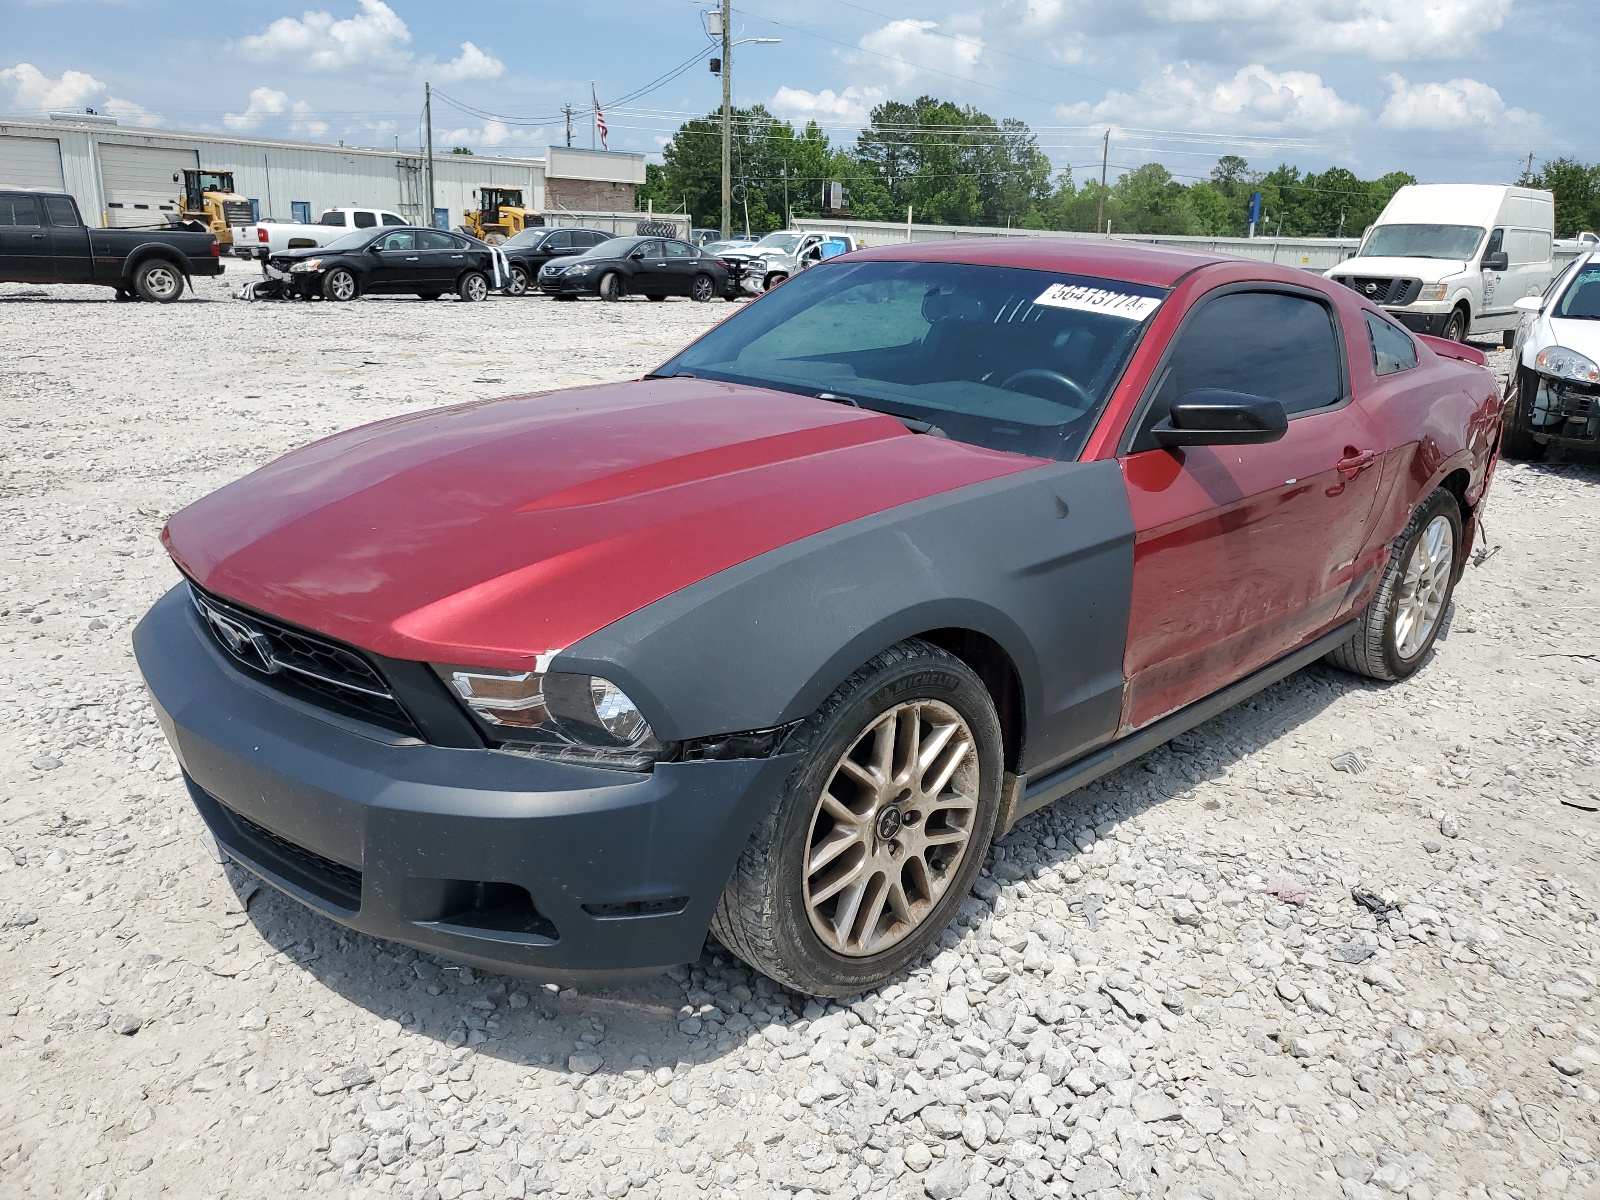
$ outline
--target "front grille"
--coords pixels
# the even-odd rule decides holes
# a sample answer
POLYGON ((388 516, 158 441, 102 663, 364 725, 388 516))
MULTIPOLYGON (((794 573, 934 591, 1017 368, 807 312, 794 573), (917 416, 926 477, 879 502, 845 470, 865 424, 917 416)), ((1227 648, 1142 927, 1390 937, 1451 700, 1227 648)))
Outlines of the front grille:
POLYGON ((362 889, 362 872, 316 853, 273 832, 230 809, 224 809, 244 841, 252 842, 254 847, 240 847, 248 853, 250 849, 267 850, 266 858, 278 860, 261 864, 295 877, 292 881, 332 902, 349 909, 359 909, 362 889))
POLYGON ((404 734, 420 736, 419 731, 382 676, 360 652, 336 642, 247 611, 211 596, 190 582, 191 599, 206 628, 223 651, 255 677, 288 694, 404 734))
POLYGON ((1404 306, 1414 302, 1421 291, 1421 281, 1416 279, 1356 276, 1336 276, 1335 281, 1381 305, 1404 306))
POLYGON ((248 201, 224 201, 223 208, 225 223, 231 227, 249 225, 253 222, 251 207, 248 201))

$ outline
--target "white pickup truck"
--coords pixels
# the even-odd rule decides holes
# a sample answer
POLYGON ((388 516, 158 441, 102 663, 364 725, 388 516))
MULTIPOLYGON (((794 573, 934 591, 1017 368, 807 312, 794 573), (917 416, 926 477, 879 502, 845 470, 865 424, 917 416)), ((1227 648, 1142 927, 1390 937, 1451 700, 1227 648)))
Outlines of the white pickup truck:
POLYGON ((325 210, 315 224, 270 221, 234 228, 233 233, 233 254, 238 257, 265 260, 272 254, 288 250, 319 247, 355 229, 392 225, 406 226, 411 223, 394 212, 373 208, 341 207, 325 210))

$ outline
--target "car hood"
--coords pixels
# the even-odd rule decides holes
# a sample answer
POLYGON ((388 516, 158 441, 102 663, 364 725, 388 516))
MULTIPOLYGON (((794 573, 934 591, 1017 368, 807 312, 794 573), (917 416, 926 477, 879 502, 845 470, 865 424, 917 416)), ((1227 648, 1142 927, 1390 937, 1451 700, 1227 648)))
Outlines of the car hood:
POLYGON ((1552 345, 1557 345, 1583 355, 1596 362, 1600 362, 1600 320, 1566 319, 1551 317, 1541 322, 1545 328, 1537 332, 1530 342, 1526 361, 1531 365, 1533 357, 1540 350, 1552 345))
MULTIPOLYGON (((162 537, 177 565, 200 586, 241 604, 390 657, 482 665, 518 665, 564 647, 659 598, 767 551, 873 513, 1039 465, 1040 461, 910 432, 894 418, 808 397, 693 379, 663 378, 435 409, 351 430, 292 452, 176 513, 162 537)), ((858 581, 837 580, 817 586, 854 587, 858 581)))
POLYGON ((330 251, 324 247, 301 247, 292 249, 271 252, 270 258, 276 260, 280 259, 293 261, 316 257, 327 257, 331 254, 338 255, 351 253, 347 251, 330 251))
POLYGON ((1330 277, 1346 275, 1357 275, 1365 277, 1397 277, 1416 278, 1426 282, 1438 282, 1467 270, 1468 264, 1462 260, 1449 260, 1432 258, 1392 257, 1358 257, 1347 260, 1325 273, 1330 277))

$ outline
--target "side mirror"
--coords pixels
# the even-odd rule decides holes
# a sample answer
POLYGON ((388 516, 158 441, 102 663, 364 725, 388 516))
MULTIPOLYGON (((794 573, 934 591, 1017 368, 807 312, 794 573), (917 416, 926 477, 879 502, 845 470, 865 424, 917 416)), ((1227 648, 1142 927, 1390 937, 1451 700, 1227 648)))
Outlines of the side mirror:
POLYGON ((1515 300, 1512 306, 1514 310, 1525 313, 1538 313, 1542 311, 1543 299, 1539 296, 1526 296, 1515 300))
POLYGON ((644 259, 645 255, 642 249, 629 254, 629 259, 633 261, 640 261, 644 259))
POLYGON ((1493 271, 1503 271, 1508 269, 1509 265, 1508 253, 1503 250, 1484 255, 1481 264, 1482 269, 1493 271))
POLYGON ((1222 389, 1195 389, 1181 395, 1171 408, 1168 417, 1153 428, 1152 433, 1158 444, 1166 446, 1261 444, 1280 440, 1287 432, 1287 416, 1280 401, 1222 389))

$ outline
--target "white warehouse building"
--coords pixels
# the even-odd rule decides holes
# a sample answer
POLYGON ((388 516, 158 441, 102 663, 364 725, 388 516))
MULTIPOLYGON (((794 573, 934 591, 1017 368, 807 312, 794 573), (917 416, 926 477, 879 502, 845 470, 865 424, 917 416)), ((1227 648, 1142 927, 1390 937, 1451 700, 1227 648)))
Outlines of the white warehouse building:
POLYGON ((427 213, 426 157, 413 151, 310 143, 130 127, 94 115, 58 114, 47 120, 0 117, 0 185, 71 192, 87 222, 115 227, 157 224, 167 215, 177 217, 184 170, 232 171, 237 192, 250 200, 255 218, 312 221, 325 209, 342 205, 391 209, 415 223, 459 227, 483 186, 523 189, 525 205, 535 211, 588 210, 633 211, 635 187, 645 181, 644 155, 551 147, 542 159, 435 153, 434 218, 427 213))

